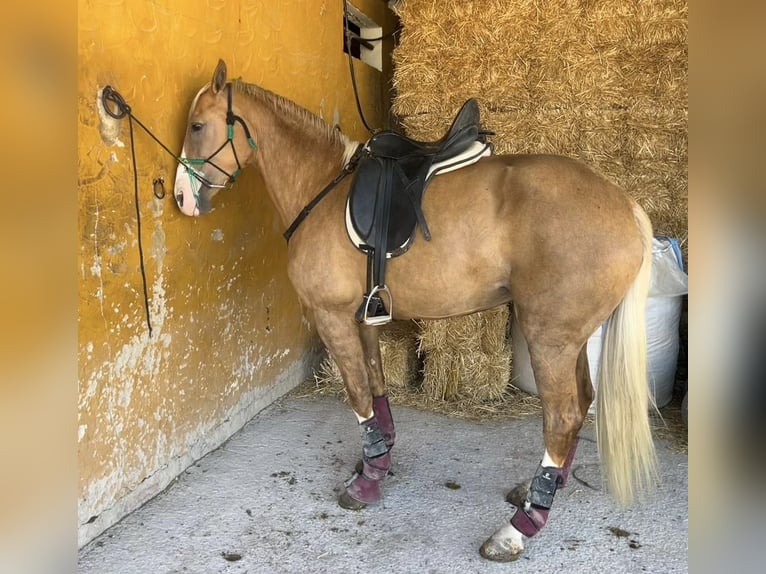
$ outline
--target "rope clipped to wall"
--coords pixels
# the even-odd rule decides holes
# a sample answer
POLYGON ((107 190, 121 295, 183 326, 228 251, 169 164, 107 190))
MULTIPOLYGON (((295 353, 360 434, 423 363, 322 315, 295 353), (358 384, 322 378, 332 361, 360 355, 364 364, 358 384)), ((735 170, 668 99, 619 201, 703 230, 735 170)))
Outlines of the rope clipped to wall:
MULTIPOLYGON (((101 99, 104 110, 112 118, 120 120, 127 116, 129 121, 129 130, 134 189, 134 201, 136 213, 138 245, 143 292, 143 296, 147 325, 150 338, 153 333, 150 310, 142 236, 142 224, 139 197, 139 191, 138 174, 134 141, 134 130, 133 125, 134 121, 158 143, 164 150, 177 159, 176 155, 166 146, 137 118, 132 114, 132 110, 121 95, 108 85, 102 89, 101 99)), ((164 178, 158 177, 153 180, 153 194, 158 199, 165 198, 164 178)))

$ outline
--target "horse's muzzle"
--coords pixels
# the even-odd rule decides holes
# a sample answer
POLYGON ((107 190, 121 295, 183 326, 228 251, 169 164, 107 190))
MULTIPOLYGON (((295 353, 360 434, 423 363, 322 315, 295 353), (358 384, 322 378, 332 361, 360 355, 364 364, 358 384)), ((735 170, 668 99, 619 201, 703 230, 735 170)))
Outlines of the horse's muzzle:
POLYGON ((174 195, 177 204, 182 213, 189 216, 197 216, 201 214, 199 203, 202 182, 191 174, 187 165, 179 163, 177 169, 174 187, 174 195))

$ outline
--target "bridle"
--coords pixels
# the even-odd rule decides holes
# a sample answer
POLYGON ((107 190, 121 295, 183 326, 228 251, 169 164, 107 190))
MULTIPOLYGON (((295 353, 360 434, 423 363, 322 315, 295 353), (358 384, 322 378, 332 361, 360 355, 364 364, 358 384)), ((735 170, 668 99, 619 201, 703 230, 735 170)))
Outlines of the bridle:
POLYGON ((235 123, 239 123, 244 130, 250 149, 257 149, 256 144, 244 120, 238 115, 234 114, 232 104, 232 85, 230 81, 226 84, 227 94, 227 114, 226 118, 227 130, 227 138, 219 147, 206 158, 190 158, 182 157, 178 160, 185 166, 187 173, 209 188, 222 189, 230 187, 242 171, 243 167, 238 156, 233 140, 235 123), (214 162, 213 158, 223 150, 228 145, 230 145, 238 168, 232 173, 229 173, 214 162), (206 163, 226 176, 227 180, 222 184, 217 184, 207 179, 203 173, 194 166, 202 166, 206 163))

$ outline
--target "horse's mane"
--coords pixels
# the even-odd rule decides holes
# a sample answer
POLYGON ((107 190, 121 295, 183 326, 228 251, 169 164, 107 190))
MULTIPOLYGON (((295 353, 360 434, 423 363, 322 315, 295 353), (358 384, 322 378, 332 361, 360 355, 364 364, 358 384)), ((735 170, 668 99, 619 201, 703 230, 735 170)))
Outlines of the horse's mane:
POLYGON ((272 107, 284 120, 292 123, 302 131, 306 128, 314 130, 334 144, 338 144, 345 147, 351 140, 340 131, 331 126, 320 117, 290 100, 255 84, 245 82, 239 79, 234 79, 231 86, 239 92, 258 99, 272 107))

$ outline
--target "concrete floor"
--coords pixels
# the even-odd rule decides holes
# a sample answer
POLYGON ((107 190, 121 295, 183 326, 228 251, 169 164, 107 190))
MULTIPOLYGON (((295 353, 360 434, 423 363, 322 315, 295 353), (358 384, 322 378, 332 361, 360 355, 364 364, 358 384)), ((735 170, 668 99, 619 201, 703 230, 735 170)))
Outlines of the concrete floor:
POLYGON ((394 476, 386 479, 383 504, 355 513, 337 507, 334 489, 351 474, 360 452, 357 424, 349 408, 336 399, 284 397, 258 415, 224 445, 188 469, 171 487, 79 551, 79 572, 83 574, 342 573, 474 573, 511 572, 539 573, 648 572, 665 574, 687 572, 688 458, 663 439, 657 442, 663 484, 647 503, 622 511, 599 489, 599 474, 592 428, 584 428, 569 485, 558 493, 547 527, 528 543, 524 554, 516 563, 501 564, 485 561, 477 551, 482 542, 509 519, 512 507, 503 501, 508 488, 532 475, 543 453, 541 423, 538 416, 506 421, 472 422, 392 405, 398 434, 394 455, 394 476))

